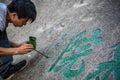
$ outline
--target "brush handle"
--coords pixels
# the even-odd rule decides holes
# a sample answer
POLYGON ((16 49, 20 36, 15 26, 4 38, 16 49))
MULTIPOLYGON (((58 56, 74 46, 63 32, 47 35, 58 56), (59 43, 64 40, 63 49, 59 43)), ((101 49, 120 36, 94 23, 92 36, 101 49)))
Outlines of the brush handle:
POLYGON ((39 51, 35 49, 35 51, 47 58, 51 58, 50 57, 39 51))

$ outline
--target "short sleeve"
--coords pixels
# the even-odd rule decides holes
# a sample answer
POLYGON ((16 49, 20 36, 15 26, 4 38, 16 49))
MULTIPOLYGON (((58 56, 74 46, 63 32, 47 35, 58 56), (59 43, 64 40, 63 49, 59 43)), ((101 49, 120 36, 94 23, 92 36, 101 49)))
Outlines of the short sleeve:
POLYGON ((4 31, 4 30, 6 26, 5 27, 6 21, 6 17, 7 11, 7 7, 4 3, 0 3, 0 30, 3 31, 4 31))
POLYGON ((5 27, 5 25, 0 19, 0 31, 4 31, 5 27))

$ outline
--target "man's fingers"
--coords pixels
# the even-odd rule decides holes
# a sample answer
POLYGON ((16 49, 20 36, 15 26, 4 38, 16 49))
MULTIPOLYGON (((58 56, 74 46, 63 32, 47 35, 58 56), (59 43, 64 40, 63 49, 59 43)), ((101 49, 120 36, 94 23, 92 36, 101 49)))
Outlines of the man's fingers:
POLYGON ((25 48, 29 49, 33 49, 34 48, 33 45, 29 44, 25 44, 25 46, 24 44, 25 48))
POLYGON ((28 49, 28 53, 29 52, 33 51, 33 49, 28 49))

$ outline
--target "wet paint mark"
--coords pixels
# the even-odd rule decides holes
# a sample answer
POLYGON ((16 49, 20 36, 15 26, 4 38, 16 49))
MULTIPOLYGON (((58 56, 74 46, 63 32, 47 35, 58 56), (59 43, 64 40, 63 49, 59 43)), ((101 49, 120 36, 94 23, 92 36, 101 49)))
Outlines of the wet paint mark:
POLYGON ((114 54, 114 59, 111 61, 105 62, 98 64, 96 68, 98 69, 94 72, 89 73, 86 78, 86 80, 91 80, 96 79, 96 75, 97 76, 101 79, 98 80, 108 80, 108 79, 111 73, 112 75, 113 73, 115 80, 120 80, 120 43, 117 43, 117 44, 112 47, 112 48, 116 48, 116 52, 114 54), (103 74, 103 76, 100 76, 100 74, 103 74))
POLYGON ((66 68, 64 72, 63 73, 63 77, 65 78, 69 78, 77 76, 85 70, 85 64, 83 59, 81 64, 80 64, 78 69, 74 70, 72 70, 72 67, 79 58, 83 56, 89 55, 92 51, 91 49, 89 50, 88 50, 84 52, 78 54, 74 54, 68 57, 64 58, 64 61, 63 59, 61 63, 60 61, 60 65, 59 63, 60 67, 56 67, 54 70, 54 72, 56 72, 60 71, 63 67, 66 68), (61 67, 61 65, 62 65, 62 66, 61 67))
POLYGON ((84 31, 82 32, 70 39, 68 43, 61 53, 55 61, 51 67, 50 66, 49 72, 52 70, 62 57, 64 54, 72 50, 74 50, 70 48, 74 48, 70 46, 74 46, 72 45, 78 46, 74 44, 74 41, 76 41, 80 38, 86 34, 86 31, 84 31))
POLYGON ((72 69, 72 68, 77 61, 82 57, 87 56, 92 53, 92 51, 91 46, 93 42, 94 45, 98 45, 101 41, 102 43, 102 39, 103 38, 99 37, 99 35, 101 31, 100 29, 97 29, 93 31, 91 35, 91 38, 87 38, 83 36, 85 36, 87 32, 86 31, 80 32, 80 33, 76 35, 71 38, 66 46, 61 53, 57 58, 50 68, 49 68, 48 72, 52 71, 53 70, 54 72, 58 72, 63 69, 65 69, 62 74, 64 78, 70 78, 78 76, 80 73, 84 72, 85 68, 85 64, 83 59, 82 62, 79 66, 80 67, 76 69, 72 69), (71 55, 66 57, 63 59, 62 58, 63 55, 71 52, 71 51, 75 50, 77 51, 75 53, 71 55), (58 66, 56 66, 57 64, 58 62, 58 66))
POLYGON ((92 36, 89 40, 93 42, 95 44, 93 45, 98 45, 102 40, 102 38, 97 36, 101 33, 101 30, 100 29, 96 29, 96 30, 92 32, 92 36))
POLYGON ((60 40, 61 41, 58 41, 55 45, 53 49, 56 50, 58 49, 60 45, 64 40, 67 36, 68 33, 67 32, 63 34, 60 40))
POLYGON ((61 39, 64 40, 66 37, 68 33, 65 33, 63 34, 61 39))

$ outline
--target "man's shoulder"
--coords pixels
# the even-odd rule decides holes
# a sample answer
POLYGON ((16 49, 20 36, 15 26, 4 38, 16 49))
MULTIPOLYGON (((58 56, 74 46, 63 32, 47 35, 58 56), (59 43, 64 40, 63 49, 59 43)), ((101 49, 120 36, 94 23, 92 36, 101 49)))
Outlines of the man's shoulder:
POLYGON ((7 8, 6 4, 2 3, 0 3, 0 29, 2 32, 5 28, 6 16, 7 12, 7 8))
POLYGON ((7 8, 6 4, 2 3, 0 3, 0 10, 6 10, 7 8))

